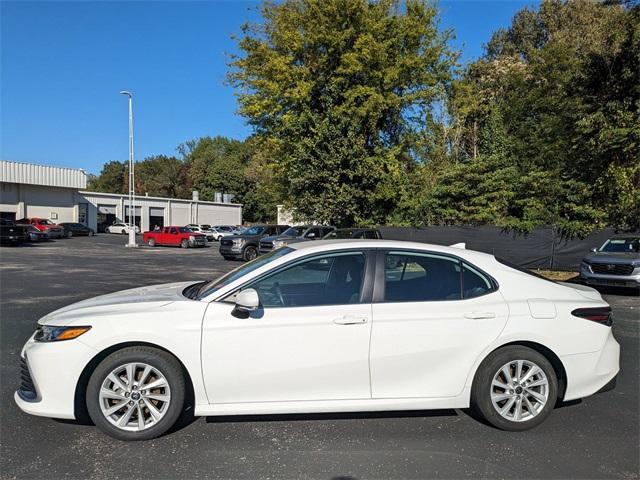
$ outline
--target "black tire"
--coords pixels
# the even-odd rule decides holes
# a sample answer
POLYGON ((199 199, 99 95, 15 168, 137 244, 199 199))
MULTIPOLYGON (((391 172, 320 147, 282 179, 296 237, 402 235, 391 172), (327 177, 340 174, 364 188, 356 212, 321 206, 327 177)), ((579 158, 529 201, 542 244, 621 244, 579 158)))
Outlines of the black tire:
POLYGON ((88 383, 86 394, 86 400, 87 410, 91 419, 98 428, 108 435, 119 440, 128 441, 148 440, 158 437, 170 429, 176 422, 182 412, 185 399, 185 381, 182 367, 175 357, 165 351, 150 347, 142 346, 135 346, 119 350, 111 354, 99 363, 93 372, 88 383), (100 409, 99 394, 103 381, 112 371, 120 366, 132 362, 138 362, 145 363, 159 370, 167 380, 171 394, 171 399, 166 413, 156 424, 141 431, 128 431, 118 428, 107 420, 100 409))
POLYGON ((127 233, 126 229, 122 229, 121 234, 123 234, 123 235, 127 233))
POLYGON ((154 238, 149 238, 147 242, 148 246, 154 248, 156 244, 156 242, 154 238))
POLYGON ((92 230, 89 231, 89 236, 95 236, 95 232, 92 230))
POLYGON ((189 243, 188 240, 184 239, 180 242, 181 249, 182 248, 187 248, 189 247, 189 243))
POLYGON ((73 232, 69 230, 70 231, 65 232, 65 237, 67 238, 71 238, 73 236, 73 232))
POLYGON ((255 246, 250 245, 246 247, 245 247, 242 253, 242 259, 246 261, 250 261, 254 259, 258 256, 258 252, 255 246))
POLYGON ((474 413, 478 415, 487 422, 497 428, 509 431, 524 431, 535 427, 542 423, 550 414, 554 407, 557 400, 558 382, 554 369, 548 359, 540 353, 527 347, 515 345, 501 348, 490 354, 479 367, 474 379, 471 392, 471 407, 474 413), (540 368, 547 377, 548 384, 547 401, 537 415, 525 421, 518 422, 506 419, 497 411, 492 402, 491 395, 493 378, 504 365, 515 360, 523 360, 531 362, 540 368))

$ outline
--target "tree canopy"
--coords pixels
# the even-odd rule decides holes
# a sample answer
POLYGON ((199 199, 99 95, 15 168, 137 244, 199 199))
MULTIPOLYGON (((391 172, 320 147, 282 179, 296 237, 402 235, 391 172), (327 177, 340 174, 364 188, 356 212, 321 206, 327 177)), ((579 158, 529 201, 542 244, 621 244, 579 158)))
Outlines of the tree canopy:
MULTIPOLYGON (((213 200, 215 192, 229 193, 244 206, 244 217, 250 221, 274 220, 277 203, 288 205, 300 221, 320 221, 342 226, 385 224, 409 225, 490 224, 525 232, 542 225, 553 225, 566 235, 583 235, 603 225, 636 230, 640 225, 640 6, 635 1, 543 0, 538 7, 524 7, 513 18, 511 24, 492 33, 481 57, 463 66, 457 64, 458 53, 449 45, 453 33, 439 29, 437 5, 426 0, 285 0, 261 4, 262 21, 244 26, 238 40, 239 53, 230 59, 229 83, 237 89, 239 112, 253 128, 253 134, 243 141, 214 136, 191 140, 178 147, 179 157, 153 156, 137 164, 137 191, 156 195, 189 197, 193 188, 206 200, 213 200)), ((127 162, 107 162, 100 175, 90 180, 90 189, 125 193, 127 182, 127 162)))

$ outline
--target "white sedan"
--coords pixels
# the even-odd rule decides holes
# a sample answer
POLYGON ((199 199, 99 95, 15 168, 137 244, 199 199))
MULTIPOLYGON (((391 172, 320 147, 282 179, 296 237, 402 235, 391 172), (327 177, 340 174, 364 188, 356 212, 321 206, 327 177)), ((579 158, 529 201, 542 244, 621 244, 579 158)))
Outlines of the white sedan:
POLYGON ((127 234, 132 228, 136 234, 140 234, 140 229, 137 225, 133 225, 129 223, 119 222, 111 225, 105 228, 105 233, 122 234, 127 234))
POLYGON ((131 289, 78 302, 44 316, 21 352, 22 382, 14 397, 21 410, 36 415, 72 419, 88 413, 95 424, 111 436, 125 440, 151 439, 167 431, 188 407, 198 416, 433 409, 470 407, 492 425, 505 430, 525 430, 540 424, 552 411, 557 400, 573 400, 612 388, 619 369, 619 345, 612 335, 610 307, 593 288, 551 282, 485 254, 460 248, 381 240, 310 241, 278 249, 209 282, 187 282, 131 289))

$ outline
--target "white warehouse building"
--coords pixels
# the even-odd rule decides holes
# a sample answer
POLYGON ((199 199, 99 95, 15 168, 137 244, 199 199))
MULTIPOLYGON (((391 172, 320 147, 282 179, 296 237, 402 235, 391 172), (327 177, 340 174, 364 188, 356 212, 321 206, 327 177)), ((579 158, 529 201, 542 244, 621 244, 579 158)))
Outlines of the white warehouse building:
MULTIPOLYGON (((86 191, 87 176, 84 170, 49 166, 0 160, 0 217, 14 220, 36 217, 50 219, 53 223, 70 222, 79 222, 97 231, 117 221, 129 221, 128 195, 124 194, 115 194, 86 191)), ((242 205, 234 203, 199 201, 195 192, 193 200, 143 196, 136 196, 135 203, 136 224, 144 231, 152 229, 156 226, 175 225, 182 226, 190 223, 214 225, 218 224, 237 225, 242 224, 242 205)))

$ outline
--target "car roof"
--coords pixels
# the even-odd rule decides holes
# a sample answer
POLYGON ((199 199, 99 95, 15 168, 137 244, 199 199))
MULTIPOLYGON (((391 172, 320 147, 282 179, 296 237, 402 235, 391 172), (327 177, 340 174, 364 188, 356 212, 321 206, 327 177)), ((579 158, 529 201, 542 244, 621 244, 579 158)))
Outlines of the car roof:
POLYGON ((610 237, 609 239, 635 239, 640 238, 640 233, 630 233, 628 234, 617 234, 610 237))
POLYGON ((459 256, 463 256, 467 258, 479 256, 480 257, 493 257, 493 255, 481 252, 455 247, 424 243, 394 240, 372 239, 342 239, 340 240, 318 240, 311 242, 292 243, 287 247, 297 250, 310 252, 315 250, 319 251, 355 248, 368 248, 410 250, 421 250, 431 252, 436 252, 459 256))

